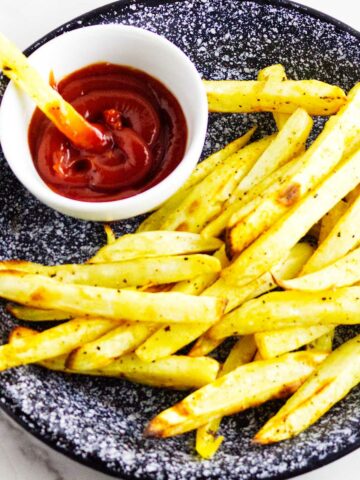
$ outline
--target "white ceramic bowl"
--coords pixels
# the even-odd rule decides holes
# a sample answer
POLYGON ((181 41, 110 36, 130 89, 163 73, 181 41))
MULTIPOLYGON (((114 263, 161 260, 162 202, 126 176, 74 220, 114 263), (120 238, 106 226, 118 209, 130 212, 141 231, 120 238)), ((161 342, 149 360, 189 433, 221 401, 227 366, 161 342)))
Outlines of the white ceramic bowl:
POLYGON ((107 61, 116 64, 131 66, 147 73, 156 78, 170 90, 180 103, 186 119, 188 131, 188 139, 184 157, 174 171, 158 184, 142 193, 129 198, 108 202, 85 202, 66 198, 52 191, 44 182, 36 171, 30 152, 28 141, 28 127, 35 107, 33 102, 15 86, 11 82, 4 95, 0 110, 0 138, 4 154, 13 172, 26 188, 43 203, 65 214, 85 220, 100 221, 108 221, 128 218, 151 210, 158 206, 180 188, 194 168, 200 156, 203 146, 206 132, 208 115, 206 94, 197 70, 185 54, 173 44, 164 38, 148 31, 133 27, 113 24, 81 28, 61 35, 43 45, 29 57, 31 63, 47 80, 52 69, 57 79, 90 64, 107 61))

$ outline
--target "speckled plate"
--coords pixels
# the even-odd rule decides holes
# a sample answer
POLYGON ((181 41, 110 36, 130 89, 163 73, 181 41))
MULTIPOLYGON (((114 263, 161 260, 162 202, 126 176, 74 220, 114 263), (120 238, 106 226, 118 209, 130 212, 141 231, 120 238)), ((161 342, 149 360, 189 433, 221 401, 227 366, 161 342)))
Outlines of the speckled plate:
MULTIPOLYGON (((295 439, 272 446, 263 447, 252 444, 251 439, 259 428, 280 406, 277 402, 225 419, 221 428, 226 440, 213 461, 201 461, 193 454, 194 438, 192 434, 162 441, 144 438, 142 432, 149 419, 184 396, 183 393, 159 390, 115 380, 71 376, 45 371, 35 366, 26 366, 0 374, 0 405, 29 431, 54 448, 85 464, 120 478, 155 479, 170 479, 279 480, 313 469, 336 459, 360 446, 360 388, 355 389, 316 424, 295 439)), ((173 2, 146 1, 142 2, 117 2, 94 11, 72 21, 52 32, 30 48, 29 53, 48 40, 68 30, 101 23, 121 23, 140 26, 163 35, 180 47, 194 62, 204 77, 214 79, 255 78, 258 70, 272 63, 283 62, 290 78, 314 78, 338 84, 348 90, 360 77, 360 37, 357 32, 330 18, 295 4, 281 1, 190 0, 173 2)), ((40 204, 16 180, 2 157, 0 163, 0 258, 19 258, 48 263, 57 262, 78 262, 87 259, 105 240, 102 226, 65 217, 40 204)), ((271 116, 265 114, 251 115, 211 115, 204 155, 214 150, 244 131, 256 121, 260 126, 260 136, 274 129, 271 116)), ((4 342, 15 323, 4 311, 1 303, 0 341, 4 342)), ((117 234, 132 231, 139 222, 139 218, 114 224, 117 234)), ((355 329, 345 328, 338 332, 336 341, 340 342, 356 333, 355 329)), ((4 89, 6 81, 0 79, 0 95, 4 89)))

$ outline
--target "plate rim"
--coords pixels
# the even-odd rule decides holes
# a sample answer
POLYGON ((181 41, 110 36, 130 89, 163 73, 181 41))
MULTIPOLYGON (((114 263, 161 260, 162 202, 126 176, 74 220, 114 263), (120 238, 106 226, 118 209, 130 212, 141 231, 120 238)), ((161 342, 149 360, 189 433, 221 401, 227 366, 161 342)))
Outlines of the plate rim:
MULTIPOLYGON (((0 385, 0 407, 4 414, 35 438, 48 447, 77 463, 114 478, 125 480, 133 480, 133 476, 121 471, 121 477, 99 460, 79 456, 64 447, 58 445, 57 440, 53 440, 42 435, 39 430, 31 429, 32 420, 29 415, 21 411, 20 415, 16 415, 17 406, 12 410, 10 405, 4 403, 5 398, 1 395, 1 382, 0 385)), ((43 44, 65 32, 84 27, 78 21, 88 20, 95 16, 117 7, 121 9, 132 4, 146 5, 150 7, 165 4, 181 3, 185 0, 116 0, 81 14, 56 27, 34 42, 24 50, 24 55, 29 55, 43 44)), ((300 4, 291 0, 235 0, 242 3, 250 1, 262 5, 271 5, 284 8, 311 16, 314 18, 333 25, 341 30, 346 32, 360 40, 360 31, 340 20, 317 9, 300 4)), ((287 480, 317 470, 338 460, 360 449, 360 440, 320 460, 311 460, 307 466, 297 468, 290 473, 280 473, 275 476, 267 477, 262 480, 287 480)), ((153 480, 153 477, 144 474, 141 480, 153 480)), ((0 95, 0 104, 1 106, 2 95, 0 95)))

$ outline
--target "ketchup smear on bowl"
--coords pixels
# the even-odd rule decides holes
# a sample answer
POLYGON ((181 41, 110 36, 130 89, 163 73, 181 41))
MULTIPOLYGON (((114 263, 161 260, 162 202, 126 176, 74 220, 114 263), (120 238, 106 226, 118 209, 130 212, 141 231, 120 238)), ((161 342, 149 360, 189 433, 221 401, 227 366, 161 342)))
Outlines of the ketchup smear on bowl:
POLYGON ((111 201, 130 197, 146 190, 157 184, 172 172, 183 158, 187 141, 187 126, 183 112, 177 100, 169 90, 156 79, 141 71, 128 67, 105 63, 99 63, 81 69, 67 76, 56 85, 51 81, 54 88, 87 120, 97 126, 109 139, 105 148, 84 150, 76 147, 37 109, 32 117, 28 134, 30 150, 37 171, 46 184, 55 192, 71 199, 92 202, 111 201))

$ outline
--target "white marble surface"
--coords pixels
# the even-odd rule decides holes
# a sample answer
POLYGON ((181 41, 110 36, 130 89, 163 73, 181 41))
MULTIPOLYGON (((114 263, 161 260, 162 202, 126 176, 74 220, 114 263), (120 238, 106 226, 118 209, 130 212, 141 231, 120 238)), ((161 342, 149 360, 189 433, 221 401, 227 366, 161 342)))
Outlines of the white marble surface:
MULTIPOLYGON (((0 480, 105 480, 111 478, 74 462, 47 447, 24 431, 3 413, 0 413, 0 480)), ((0 0, 0 30, 14 40, 20 47, 24 48, 49 31, 74 17, 94 8, 104 5, 109 2, 98 0, 0 0)), ((360 450, 359 450, 329 465, 310 473, 296 478, 300 480, 337 480, 342 477, 347 480, 354 480, 359 477, 360 465, 360 450)), ((360 19, 358 2, 354 0, 303 0, 298 2, 325 12, 360 30, 360 19)))

